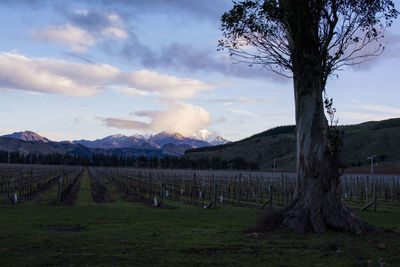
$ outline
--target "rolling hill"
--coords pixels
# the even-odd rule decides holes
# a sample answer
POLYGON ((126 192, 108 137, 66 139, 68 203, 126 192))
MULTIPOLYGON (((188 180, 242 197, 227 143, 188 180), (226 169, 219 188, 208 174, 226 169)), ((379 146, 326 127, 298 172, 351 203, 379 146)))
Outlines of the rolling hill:
MULTIPOLYGON (((192 159, 209 158, 218 157, 224 160, 230 160, 236 157, 241 157, 250 162, 256 162, 261 169, 271 170, 275 158, 277 169, 286 170, 294 170, 296 163, 296 149, 295 126, 290 126, 282 126, 271 129, 236 142, 229 143, 224 145, 187 150, 184 157, 192 159)), ((354 167, 368 165, 367 157, 376 153, 376 158, 379 164, 400 164, 400 118, 381 121, 375 121, 367 122, 355 125, 339 126, 338 128, 344 132, 343 139, 343 147, 340 157, 346 167, 354 167)))
POLYGON ((6 137, 13 138, 29 142, 30 141, 40 141, 44 143, 51 142, 50 140, 44 137, 43 137, 36 133, 31 131, 24 131, 22 132, 17 132, 10 134, 2 136, 2 137, 6 137))

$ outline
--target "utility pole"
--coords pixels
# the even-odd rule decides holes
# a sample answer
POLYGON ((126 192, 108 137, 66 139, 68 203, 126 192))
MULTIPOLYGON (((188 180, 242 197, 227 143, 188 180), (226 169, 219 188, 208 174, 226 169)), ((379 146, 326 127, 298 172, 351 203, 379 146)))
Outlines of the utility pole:
MULTIPOLYGON (((375 154, 368 157, 366 158, 371 161, 370 169, 371 173, 371 179, 373 182, 373 186, 374 202, 374 209, 376 212, 376 182, 373 176, 373 167, 374 157, 376 156, 375 154)), ((368 187, 368 183, 366 186, 368 187)))
POLYGON ((374 157, 377 155, 373 154, 375 155, 372 155, 369 157, 366 158, 371 161, 371 179, 373 176, 373 167, 374 157))
POLYGON ((276 166, 276 159, 274 159, 273 164, 273 172, 275 172, 276 166))

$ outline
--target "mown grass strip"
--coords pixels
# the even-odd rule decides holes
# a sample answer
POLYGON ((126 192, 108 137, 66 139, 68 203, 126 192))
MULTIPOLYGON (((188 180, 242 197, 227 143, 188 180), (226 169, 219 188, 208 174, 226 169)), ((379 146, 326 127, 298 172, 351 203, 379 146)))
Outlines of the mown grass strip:
POLYGON ((82 177, 80 190, 77 197, 76 205, 83 205, 87 206, 94 205, 94 202, 91 194, 91 190, 89 178, 88 171, 89 170, 85 169, 82 177))

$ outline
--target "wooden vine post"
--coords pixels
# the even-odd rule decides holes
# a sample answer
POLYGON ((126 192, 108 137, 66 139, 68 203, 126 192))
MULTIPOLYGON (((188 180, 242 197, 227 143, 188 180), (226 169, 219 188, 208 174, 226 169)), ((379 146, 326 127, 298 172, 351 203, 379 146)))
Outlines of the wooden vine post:
POLYGON ((216 190, 217 192, 217 187, 215 179, 215 175, 214 174, 212 175, 213 179, 213 203, 212 207, 215 208, 216 208, 216 201, 217 203, 216 194, 217 196, 216 192, 217 194, 216 190))
POLYGON ((57 186, 57 190, 58 188, 57 193, 57 206, 60 207, 61 203, 61 177, 58 181, 57 186))
POLYGON ((7 183, 7 201, 9 206, 11 203, 10 197, 11 191, 11 187, 10 189, 11 184, 9 180, 7 183))
POLYGON ((160 207, 163 208, 164 208, 164 187, 163 178, 161 174, 160 175, 160 207))

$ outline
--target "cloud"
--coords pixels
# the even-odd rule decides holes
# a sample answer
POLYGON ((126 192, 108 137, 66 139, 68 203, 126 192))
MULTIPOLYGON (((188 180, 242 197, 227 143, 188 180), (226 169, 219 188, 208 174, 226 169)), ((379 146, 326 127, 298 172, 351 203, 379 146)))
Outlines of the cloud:
POLYGON ((367 54, 369 51, 373 51, 374 48, 375 50, 380 43, 385 47, 383 53, 377 56, 369 57, 366 61, 361 64, 353 66, 353 70, 362 71, 368 70, 377 64, 382 61, 386 61, 391 60, 400 61, 400 35, 392 33, 389 28, 383 39, 378 43, 374 43, 362 51, 363 54, 367 54))
MULTIPOLYGON (((268 118, 278 117, 282 117, 281 115, 275 114, 258 113, 254 113, 250 111, 246 110, 237 109, 229 108, 225 108, 224 110, 228 112, 243 116, 251 117, 268 118)), ((242 122, 244 122, 243 120, 242 122)))
POLYGON ((65 58, 69 58, 78 59, 80 61, 87 63, 94 64, 95 62, 92 58, 88 56, 81 53, 67 52, 65 52, 63 53, 65 58))
POLYGON ((69 22, 80 28, 84 29, 100 39, 105 37, 112 38, 118 38, 125 39, 128 35, 125 30, 125 20, 120 17, 116 12, 110 11, 91 9, 85 9, 83 10, 66 10, 68 11, 63 10, 61 11, 69 22))
MULTIPOLYGON (((345 107, 351 107, 349 108, 360 110, 360 109, 368 111, 372 111, 376 113, 380 113, 396 115, 400 116, 400 108, 392 107, 393 106, 380 105, 360 104, 347 104, 349 105, 345 105, 345 107)), ((351 102, 357 103, 361 102, 357 100, 358 101, 353 101, 351 102)))
POLYGON ((242 110, 229 108, 227 108, 224 110, 235 114, 249 116, 253 117, 258 115, 254 113, 246 110, 242 110))
POLYGON ((40 41, 57 43, 63 45, 71 46, 72 50, 75 52, 84 53, 87 51, 87 47, 91 46, 96 43, 96 39, 92 35, 85 31, 70 24, 54 26, 48 26, 38 31, 35 36, 35 39, 40 41))
POLYGON ((273 98, 259 98, 243 97, 240 97, 236 98, 229 98, 211 99, 205 101, 210 102, 211 102, 227 104, 238 103, 264 103, 277 102, 280 100, 273 98))
POLYGON ((124 23, 118 14, 112 12, 93 10, 74 10, 72 11, 63 11, 64 14, 69 21, 69 23, 62 25, 50 25, 43 28, 36 32, 34 39, 45 42, 51 42, 63 45, 70 46, 73 52, 80 53, 86 53, 89 47, 108 39, 124 39, 128 37, 128 33, 124 29, 124 23))
POLYGON ((186 136, 188 136, 210 124, 210 115, 208 111, 200 107, 179 101, 176 101, 164 99, 161 103, 168 108, 163 110, 140 111, 133 113, 140 117, 145 117, 150 119, 150 123, 147 123, 135 120, 112 118, 103 119, 107 126, 122 129, 128 129, 144 131, 166 131, 171 133, 178 132, 186 136))
POLYGON ((210 83, 205 83, 197 80, 191 79, 181 79, 176 77, 149 71, 147 70, 141 70, 139 71, 133 72, 127 75, 127 82, 139 88, 150 91, 157 92, 164 96, 168 98, 180 98, 184 99, 193 97, 197 91, 211 90, 214 86, 210 83))
POLYGON ((338 117, 342 120, 347 120, 353 122, 371 121, 372 120, 378 121, 400 116, 400 108, 396 108, 391 106, 379 105, 372 105, 355 104, 351 105, 347 105, 345 106, 357 110, 356 112, 352 111, 338 111, 338 117), (361 112, 360 110, 364 110, 366 112, 361 112))
POLYGON ((127 37, 128 35, 124 30, 114 27, 109 27, 102 30, 102 35, 109 38, 119 38, 123 39, 127 37))
POLYGON ((106 119, 102 119, 106 124, 109 127, 113 127, 121 129, 140 130, 151 130, 152 128, 150 124, 137 121, 130 120, 126 119, 110 118, 104 118, 106 119))
POLYGON ((113 86, 112 88, 117 91, 128 96, 146 96, 150 94, 148 91, 140 90, 136 89, 136 88, 120 86, 113 86))
MULTIPOLYGON (((178 13, 194 19, 202 18, 213 19, 218 18, 233 5, 232 4, 231 0, 220 0, 216 1, 211 4, 207 1, 168 0, 170 1, 160 0, 153 0, 149 1, 137 0, 104 0, 100 1, 86 0, 87 1, 79 0, 71 1, 70 2, 74 2, 81 5, 85 2, 96 7, 117 10, 122 13, 127 12, 130 14, 155 13, 169 14, 171 13, 175 14, 178 13)), ((0 5, 5 5, 13 7, 18 6, 22 6, 34 8, 47 8, 45 7, 60 5, 59 1, 37 0, 1 0, 0 5)), ((80 11, 84 13, 85 9, 80 11)))
POLYGON ((103 84, 114 78, 115 75, 119 73, 118 69, 106 64, 88 64, 72 63, 59 60, 39 58, 31 59, 19 54, 0 53, 0 87, 5 88, 43 93, 58 94, 72 96, 90 96, 95 94, 103 88, 103 84))
POLYGON ((285 79, 267 70, 261 66, 257 66, 249 67, 248 63, 235 64, 226 52, 217 52, 213 49, 201 48, 190 45, 185 45, 176 43, 162 47, 159 53, 142 44, 139 39, 134 33, 130 33, 130 37, 127 40, 122 49, 111 44, 105 44, 102 48, 107 53, 120 58, 131 63, 139 63, 146 68, 153 69, 163 68, 186 73, 219 73, 228 76, 243 78, 255 77, 262 79, 272 79, 279 82, 286 81, 290 79, 285 79))
POLYGON ((358 105, 354 107, 358 107, 367 110, 382 113, 386 113, 395 115, 400 116, 400 108, 395 108, 390 106, 376 105, 358 105))
POLYGON ((344 121, 347 123, 356 123, 368 121, 377 121, 384 120, 396 117, 396 116, 384 114, 368 113, 355 112, 345 111, 338 111, 337 117, 340 119, 339 122, 344 121))
POLYGON ((67 39, 67 35, 58 36, 53 31, 51 35, 42 33, 37 39, 70 46, 72 51, 84 53, 92 46, 96 44, 111 56, 132 64, 140 65, 144 68, 157 71, 168 69, 187 74, 198 73, 217 73, 227 76, 242 78, 255 77, 261 79, 271 79, 282 82, 288 80, 282 78, 260 66, 249 67, 248 64, 235 64, 227 52, 216 52, 217 41, 208 48, 176 42, 171 44, 165 44, 161 49, 152 49, 147 43, 143 43, 133 29, 133 21, 147 15, 161 14, 169 16, 173 19, 178 17, 198 21, 208 17, 214 26, 216 30, 220 25, 220 16, 233 5, 230 0, 212 2, 203 1, 172 0, 168 1, 160 0, 145 1, 139 0, 87 1, 81 5, 84 9, 74 10, 69 10, 65 4, 54 5, 67 21, 69 24, 58 26, 47 26, 55 28, 65 28, 69 25, 80 30, 80 34, 85 33, 89 38, 74 38, 75 42, 67 39), (90 40, 89 44, 82 44, 81 40, 90 40), (65 38, 69 42, 64 42, 65 38))
POLYGON ((146 70, 142 70, 130 72, 123 72, 112 66, 105 64, 94 64, 76 63, 53 59, 43 58, 29 58, 19 54, 4 53, 0 53, 0 88, 18 90, 22 90, 30 92, 54 94, 83 97, 92 96, 105 89, 112 89, 130 95, 138 95, 157 94, 163 97, 178 99, 186 99, 194 96, 198 91, 214 89, 214 84, 191 79, 183 79, 146 70))

